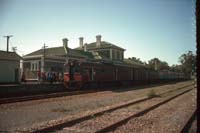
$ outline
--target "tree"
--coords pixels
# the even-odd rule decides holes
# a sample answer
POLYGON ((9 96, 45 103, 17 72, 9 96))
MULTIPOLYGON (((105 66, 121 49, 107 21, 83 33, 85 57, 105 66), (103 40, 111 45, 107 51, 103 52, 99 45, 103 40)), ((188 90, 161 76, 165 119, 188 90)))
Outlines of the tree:
POLYGON ((176 72, 181 72, 181 65, 173 64, 170 68, 171 71, 176 72))
POLYGON ((169 66, 167 62, 159 60, 158 58, 154 58, 150 60, 149 59, 148 64, 149 68, 159 70, 169 70, 170 67, 169 66))
POLYGON ((179 57, 179 61, 181 64, 181 71, 188 75, 190 75, 194 70, 195 72, 196 64, 196 55, 194 55, 192 51, 188 51, 188 52, 183 54, 179 57))
POLYGON ((141 61, 140 58, 133 57, 129 57, 128 59, 138 63, 144 64, 145 63, 141 61))

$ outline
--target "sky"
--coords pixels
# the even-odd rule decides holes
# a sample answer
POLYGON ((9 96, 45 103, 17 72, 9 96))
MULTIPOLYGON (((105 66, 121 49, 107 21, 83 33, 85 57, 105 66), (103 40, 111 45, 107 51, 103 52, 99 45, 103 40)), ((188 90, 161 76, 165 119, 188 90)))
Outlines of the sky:
POLYGON ((84 43, 96 42, 96 35, 102 35, 102 40, 112 43, 125 49, 125 58, 131 57, 135 57, 139 58, 143 61, 147 61, 155 57, 159 58, 160 60, 165 61, 170 65, 175 64, 179 64, 178 59, 180 55, 190 50, 196 53, 196 33, 195 10, 195 0, 0 0, 0 50, 6 50, 6 39, 2 36, 9 35, 14 35, 10 40, 10 51, 12 51, 11 47, 17 47, 17 53, 20 55, 25 55, 36 50, 41 49, 44 43, 49 47, 55 47, 62 46, 62 38, 68 38, 69 42, 68 46, 71 48, 75 48, 79 46, 79 37, 84 37, 84 43))

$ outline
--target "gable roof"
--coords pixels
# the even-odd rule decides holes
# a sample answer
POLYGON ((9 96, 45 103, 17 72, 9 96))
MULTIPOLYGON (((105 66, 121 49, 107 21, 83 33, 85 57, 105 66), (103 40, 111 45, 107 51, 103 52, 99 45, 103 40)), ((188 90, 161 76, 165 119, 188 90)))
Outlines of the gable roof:
POLYGON ((0 52, 0 59, 3 60, 20 60, 21 59, 21 55, 20 57, 17 53, 13 52, 1 51, 0 52))
MULTIPOLYGON (((56 56, 65 55, 66 54, 64 48, 62 47, 53 47, 51 48, 46 48, 45 51, 45 55, 47 55, 48 57, 48 55, 52 56, 53 55, 58 55, 56 56)), ((44 50, 43 49, 39 49, 39 50, 33 52, 24 56, 24 57, 28 56, 43 55, 44 54, 44 50)))
MULTIPOLYGON (((101 41, 101 45, 100 46, 96 46, 96 42, 93 42, 89 44, 87 44, 87 49, 91 50, 89 49, 95 49, 108 48, 114 48, 119 49, 124 51, 126 50, 122 48, 111 43, 105 41, 101 41)), ((84 48, 77 47, 77 48, 74 49, 79 49, 80 50, 84 48)))
MULTIPOLYGON (((66 48, 67 53, 66 54, 65 49, 62 45, 61 47, 57 47, 47 48, 45 50, 45 55, 48 56, 71 56, 75 57, 88 58, 86 57, 90 58, 94 58, 92 54, 93 53, 87 52, 85 52, 81 50, 77 50, 69 48, 66 48)), ((24 58, 26 57, 30 57, 35 56, 42 55, 44 54, 44 50, 42 49, 40 49, 24 56, 24 58)))
POLYGON ((91 52, 87 52, 80 50, 73 49, 67 48, 67 55, 70 56, 80 57, 87 58, 94 58, 91 52))

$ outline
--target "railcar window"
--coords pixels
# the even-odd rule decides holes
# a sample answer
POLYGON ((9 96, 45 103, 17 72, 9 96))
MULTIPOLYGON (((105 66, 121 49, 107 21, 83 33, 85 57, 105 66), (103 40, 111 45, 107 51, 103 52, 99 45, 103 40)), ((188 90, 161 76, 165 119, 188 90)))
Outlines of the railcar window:
POLYGON ((82 71, 84 75, 88 74, 88 70, 89 71, 87 68, 83 68, 83 71, 82 71))
POLYGON ((95 68, 94 71, 96 73, 101 73, 101 69, 95 68))
POLYGON ((69 72, 69 67, 65 67, 64 71, 67 72, 69 72))
POLYGON ((71 69, 72 74, 74 74, 75 70, 74 66, 73 68, 72 66, 71 69))
POLYGON ((81 69, 79 65, 77 65, 74 69, 75 74, 76 73, 80 73, 81 71, 81 69))

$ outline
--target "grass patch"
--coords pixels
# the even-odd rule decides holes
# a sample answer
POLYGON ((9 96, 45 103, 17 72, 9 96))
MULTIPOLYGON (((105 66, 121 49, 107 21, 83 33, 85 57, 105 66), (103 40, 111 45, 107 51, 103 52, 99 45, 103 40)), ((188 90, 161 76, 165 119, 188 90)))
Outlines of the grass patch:
POLYGON ((55 108, 57 109, 52 109, 53 112, 61 112, 62 113, 70 111, 70 110, 63 108, 55 108))
POLYGON ((158 97, 158 96, 154 90, 153 89, 151 90, 147 93, 147 97, 149 98, 158 97))
POLYGON ((140 106, 136 106, 137 111, 138 110, 141 109, 140 106))

